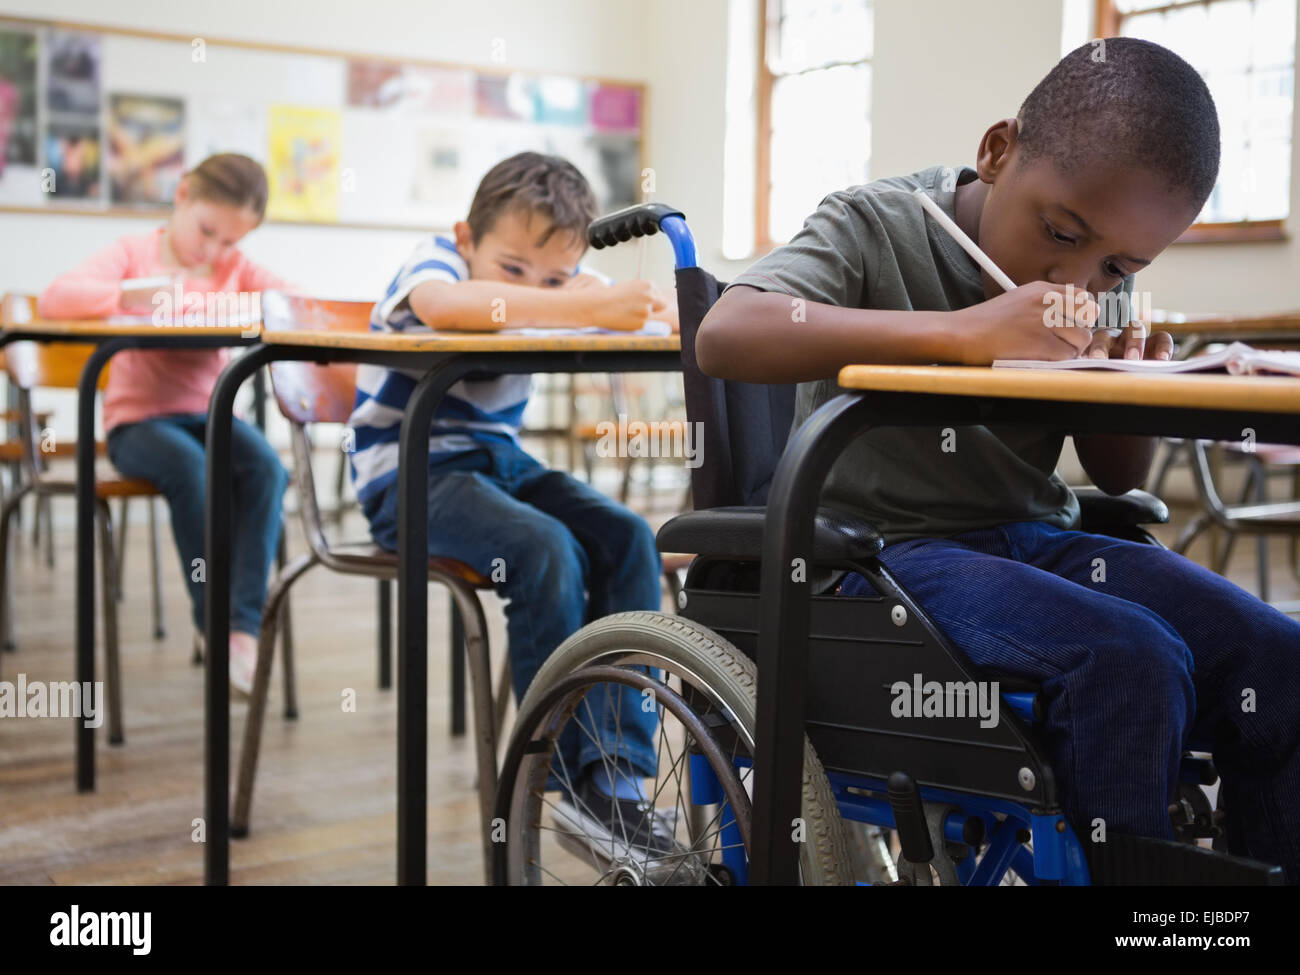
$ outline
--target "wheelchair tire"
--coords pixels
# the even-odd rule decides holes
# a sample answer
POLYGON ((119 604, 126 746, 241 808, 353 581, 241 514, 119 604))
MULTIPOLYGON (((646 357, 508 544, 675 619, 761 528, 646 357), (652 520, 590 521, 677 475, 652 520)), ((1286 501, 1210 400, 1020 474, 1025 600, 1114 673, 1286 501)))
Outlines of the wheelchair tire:
MULTIPOLYGON (((733 779, 720 784, 739 800, 725 808, 738 808, 748 836, 748 799, 742 779, 750 776, 744 760, 752 756, 756 705, 756 667, 752 660, 715 633, 687 619, 648 611, 612 615, 589 624, 566 640, 540 668, 524 698, 499 779, 495 816, 506 823, 505 841, 494 846, 494 877, 497 883, 520 884, 539 883, 558 875, 540 865, 548 835, 564 831, 544 825, 545 800, 541 783, 554 772, 550 765, 554 742, 576 709, 577 688, 610 682, 610 675, 632 672, 621 682, 632 687, 651 686, 664 689, 656 699, 662 720, 671 711, 682 727, 682 742, 693 741, 692 754, 713 755, 708 763, 720 780, 729 773, 733 779)), ((801 880, 808 885, 853 884, 851 851, 833 792, 811 744, 805 739, 802 811, 804 841, 800 847, 801 880)), ((685 824, 687 846, 674 839, 676 849, 699 850, 699 838, 675 811, 669 829, 679 840, 685 824)), ((717 882, 719 863, 702 863, 694 875, 703 883, 717 882)), ((682 802, 687 821, 702 807, 682 802)), ((661 743, 669 734, 663 721, 658 725, 661 743)), ((652 883, 642 863, 639 883, 652 883)), ((657 745, 660 765, 664 763, 665 747, 657 745)), ((686 756, 684 743, 673 766, 686 756)), ((679 772, 677 795, 683 795, 684 789, 679 772)), ((598 872, 606 864, 591 857, 598 872)))

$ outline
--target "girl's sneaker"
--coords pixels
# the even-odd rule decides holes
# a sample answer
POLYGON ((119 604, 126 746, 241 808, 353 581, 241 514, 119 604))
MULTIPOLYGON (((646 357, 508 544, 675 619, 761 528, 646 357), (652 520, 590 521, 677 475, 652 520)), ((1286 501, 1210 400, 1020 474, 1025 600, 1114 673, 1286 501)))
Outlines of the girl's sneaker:
POLYGON ((254 635, 233 630, 230 636, 229 664, 231 687, 236 696, 245 700, 251 695, 257 657, 257 639, 254 635))

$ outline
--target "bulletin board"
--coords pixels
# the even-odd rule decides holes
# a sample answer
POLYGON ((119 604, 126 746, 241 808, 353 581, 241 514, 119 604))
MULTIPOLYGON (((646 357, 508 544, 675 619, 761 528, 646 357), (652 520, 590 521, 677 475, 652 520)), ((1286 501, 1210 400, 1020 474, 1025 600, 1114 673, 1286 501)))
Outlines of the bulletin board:
POLYGON ((165 210, 184 171, 214 152, 243 152, 268 170, 268 222, 408 229, 446 228, 464 217, 476 186, 491 165, 516 152, 533 150, 566 156, 588 177, 604 212, 640 201, 646 87, 634 82, 517 72, 435 62, 0 16, 0 211, 132 216, 165 210))

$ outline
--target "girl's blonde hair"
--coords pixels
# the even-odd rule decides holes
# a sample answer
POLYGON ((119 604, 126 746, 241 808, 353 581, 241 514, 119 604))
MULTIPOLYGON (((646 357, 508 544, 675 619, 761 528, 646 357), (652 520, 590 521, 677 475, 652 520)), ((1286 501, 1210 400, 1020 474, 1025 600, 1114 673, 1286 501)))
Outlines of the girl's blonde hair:
POLYGON ((208 157, 186 174, 185 179, 194 198, 248 209, 257 215, 259 223, 264 217, 268 193, 267 179, 262 166, 250 157, 234 153, 221 153, 208 157))

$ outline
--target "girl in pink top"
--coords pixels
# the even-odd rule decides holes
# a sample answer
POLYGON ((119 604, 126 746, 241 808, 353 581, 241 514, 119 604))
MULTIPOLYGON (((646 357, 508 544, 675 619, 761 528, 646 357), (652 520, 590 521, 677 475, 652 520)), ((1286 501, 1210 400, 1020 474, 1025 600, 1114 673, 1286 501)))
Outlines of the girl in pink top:
MULTIPOLYGON (((248 261, 236 248, 237 242, 261 223, 266 207, 267 181, 260 164, 243 155, 220 154, 207 158, 180 181, 168 223, 152 232, 120 239, 75 269, 60 276, 42 293, 37 310, 43 318, 85 318, 166 313, 168 321, 182 322, 183 309, 170 308, 178 289, 191 304, 218 295, 222 307, 246 306, 226 296, 285 287, 284 282, 248 261), (182 287, 123 288, 124 280, 167 276, 182 287)), ((110 459, 124 475, 150 480, 169 501, 173 533, 190 593, 196 630, 202 631, 204 592, 202 566, 205 517, 205 429, 208 399, 230 353, 227 349, 208 350, 127 350, 113 358, 104 400, 104 422, 110 459)), ((236 689, 246 693, 250 687, 268 573, 281 531, 281 500, 289 476, 260 431, 236 418, 232 430, 235 530, 232 540, 231 679, 236 689)))

